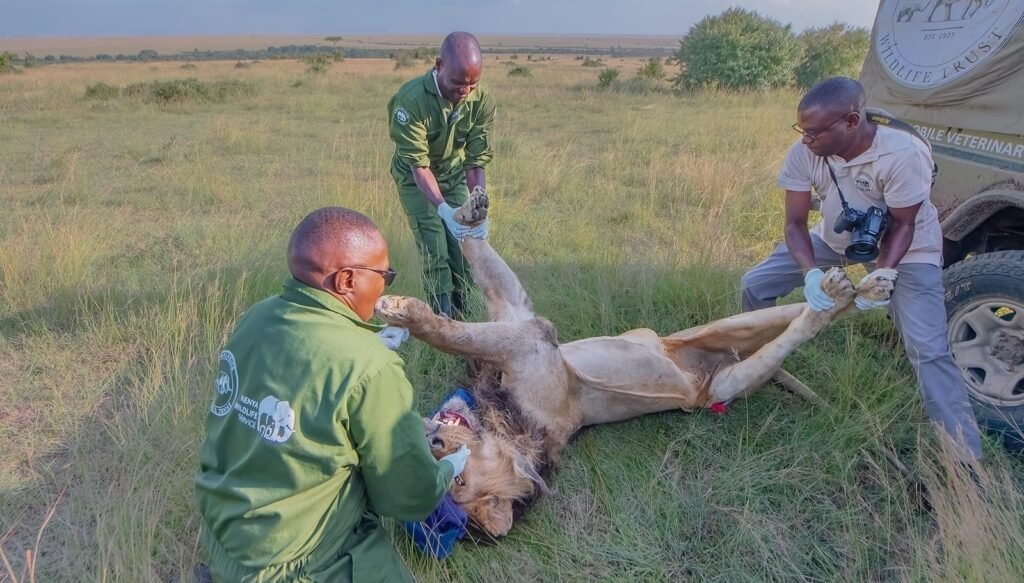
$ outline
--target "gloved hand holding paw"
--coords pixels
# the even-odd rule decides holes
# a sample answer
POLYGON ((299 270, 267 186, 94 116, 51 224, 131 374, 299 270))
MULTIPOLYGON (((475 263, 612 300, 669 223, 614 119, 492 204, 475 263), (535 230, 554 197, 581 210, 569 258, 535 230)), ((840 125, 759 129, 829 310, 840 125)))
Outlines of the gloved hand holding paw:
POLYGON ((824 272, 820 268, 815 268, 808 271, 804 277, 805 284, 803 292, 809 306, 815 311, 819 312, 834 308, 835 304, 834 300, 825 293, 821 286, 821 284, 825 276, 824 272))
POLYGON ((455 209, 451 207, 448 203, 444 202, 437 207, 437 214, 442 220, 447 230, 455 239, 460 240, 468 236, 473 229, 458 222, 455 218, 455 209))

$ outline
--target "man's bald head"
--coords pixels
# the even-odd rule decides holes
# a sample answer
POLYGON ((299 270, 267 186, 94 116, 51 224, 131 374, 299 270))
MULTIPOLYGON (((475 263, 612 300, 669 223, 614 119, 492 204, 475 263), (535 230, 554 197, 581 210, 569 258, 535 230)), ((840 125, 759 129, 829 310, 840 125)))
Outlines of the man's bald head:
POLYGON ((441 45, 440 54, 435 63, 437 85, 443 97, 453 104, 458 104, 472 93, 477 87, 481 77, 483 64, 479 44, 475 36, 466 32, 453 32, 446 37, 441 45))
POLYGON ((473 65, 480 67, 482 59, 479 43, 476 37, 468 32, 457 31, 449 34, 442 43, 440 50, 440 57, 442 61, 465 71, 465 66, 473 65))
POLYGON ((804 111, 816 108, 834 110, 840 113, 858 111, 864 106, 865 94, 863 87, 858 81, 845 77, 833 77, 822 81, 811 88, 803 98, 798 107, 798 111, 804 111))
POLYGON ((382 248, 386 251, 386 244, 377 226, 366 216, 356 211, 341 207, 325 207, 312 212, 301 221, 292 233, 288 248, 288 266, 293 277, 319 289, 323 289, 325 278, 342 267, 364 264, 370 256, 379 253, 382 248))

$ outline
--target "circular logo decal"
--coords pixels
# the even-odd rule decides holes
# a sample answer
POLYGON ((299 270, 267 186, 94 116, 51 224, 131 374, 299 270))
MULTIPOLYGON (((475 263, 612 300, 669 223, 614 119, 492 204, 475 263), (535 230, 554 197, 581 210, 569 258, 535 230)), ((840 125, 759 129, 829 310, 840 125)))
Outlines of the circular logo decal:
POLYGON ((404 108, 400 107, 395 110, 394 115, 395 121, 402 125, 408 124, 410 118, 408 112, 404 108))
POLYGON ((238 387, 239 383, 236 363, 234 355, 230 351, 224 350, 220 356, 218 373, 215 379, 215 397, 210 409, 214 415, 223 417, 230 413, 234 406, 238 393, 238 387))
POLYGON ((999 51, 1016 31, 1024 14, 1024 3, 1020 0, 882 0, 879 21, 875 35, 874 50, 890 77, 903 86, 916 89, 934 88, 949 83, 964 75, 999 51))

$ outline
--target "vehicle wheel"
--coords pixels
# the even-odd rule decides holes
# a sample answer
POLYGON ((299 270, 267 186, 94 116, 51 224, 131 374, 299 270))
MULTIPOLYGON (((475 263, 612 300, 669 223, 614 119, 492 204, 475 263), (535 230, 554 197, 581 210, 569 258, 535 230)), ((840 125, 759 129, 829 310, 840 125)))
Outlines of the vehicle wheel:
POLYGON ((956 362, 963 374, 974 410, 980 425, 991 432, 1001 435, 1005 446, 1011 451, 1024 452, 1024 251, 1001 251, 970 257, 953 265, 943 274, 949 343, 956 362))

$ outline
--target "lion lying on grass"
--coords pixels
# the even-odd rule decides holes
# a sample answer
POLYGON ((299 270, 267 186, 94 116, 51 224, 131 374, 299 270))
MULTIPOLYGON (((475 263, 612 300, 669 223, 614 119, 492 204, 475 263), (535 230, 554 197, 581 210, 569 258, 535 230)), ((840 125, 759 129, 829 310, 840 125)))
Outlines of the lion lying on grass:
MULTIPOLYGON (((377 303, 377 314, 390 324, 407 327, 413 336, 439 350, 472 357, 498 373, 480 376, 472 390, 477 403, 471 409, 461 398, 450 399, 434 417, 424 420, 427 438, 436 457, 442 457, 467 444, 472 451, 466 469, 451 489, 454 500, 467 512, 473 526, 495 537, 508 533, 513 521, 513 509, 547 490, 540 473, 555 462, 573 435, 585 426, 620 421, 650 413, 676 409, 690 411, 747 394, 779 374, 784 358, 852 306, 855 295, 875 300, 888 299, 897 273, 893 270, 877 272, 856 291, 841 269, 830 269, 821 287, 836 301, 835 309, 816 313, 803 303, 781 306, 738 315, 662 337, 649 329, 636 329, 615 337, 595 337, 559 345, 553 323, 533 313, 531 301, 515 275, 486 240, 467 238, 460 246, 486 299, 490 322, 466 323, 436 316, 427 304, 413 297, 383 296, 377 303)), ((487 196, 477 190, 455 216, 466 225, 477 225, 487 216, 487 196)))

